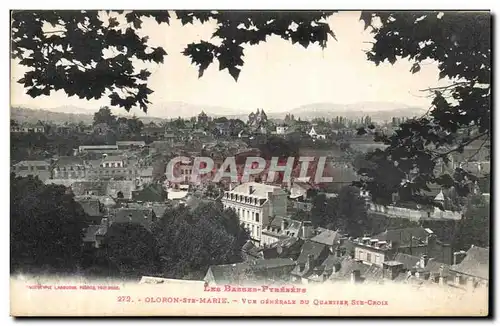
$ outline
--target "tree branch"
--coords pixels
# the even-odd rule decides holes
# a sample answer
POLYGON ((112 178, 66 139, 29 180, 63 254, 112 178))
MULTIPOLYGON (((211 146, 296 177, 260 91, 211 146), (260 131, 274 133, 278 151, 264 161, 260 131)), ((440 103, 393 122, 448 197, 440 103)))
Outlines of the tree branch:
MULTIPOLYGON (((467 141, 462 143, 456 147, 451 149, 447 151, 442 153, 439 153, 433 152, 438 155, 435 158, 435 159, 440 158, 442 158, 460 149, 461 149, 470 144, 474 141, 484 136, 489 135, 489 132, 487 131, 482 133, 481 133, 471 138, 467 141)), ((484 141, 486 142, 486 141, 488 138, 484 141)))
POLYGON ((478 154, 483 147, 485 145, 488 140, 488 138, 486 138, 479 147, 472 155, 468 157, 464 163, 466 163, 470 162, 471 159, 478 154))
POLYGON ((447 90, 454 87, 458 86, 467 85, 471 83, 469 82, 458 82, 446 86, 438 87, 434 87, 420 90, 418 90, 422 92, 435 91, 442 91, 447 90))

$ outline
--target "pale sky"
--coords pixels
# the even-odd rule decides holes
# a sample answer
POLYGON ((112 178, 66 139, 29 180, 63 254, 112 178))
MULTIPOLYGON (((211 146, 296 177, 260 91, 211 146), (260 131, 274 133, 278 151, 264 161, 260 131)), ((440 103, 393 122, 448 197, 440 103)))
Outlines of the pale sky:
MULTIPOLYGON (((236 113, 262 108, 269 112, 289 110, 302 105, 325 102, 344 104, 360 102, 393 102, 426 108, 430 105, 429 99, 419 90, 438 85, 438 69, 433 63, 424 65, 418 74, 409 73, 412 63, 400 60, 393 66, 387 63, 378 66, 368 61, 363 50, 368 48, 371 35, 363 29, 364 23, 359 20, 359 12, 342 12, 331 17, 328 21, 338 40, 330 39, 325 50, 317 46, 310 46, 306 49, 298 44, 294 45, 277 37, 268 38, 267 42, 254 46, 246 46, 244 59, 245 63, 236 83, 226 70, 219 71, 217 62, 206 70, 202 78, 198 80, 198 70, 181 52, 188 43, 210 39, 214 26, 209 24, 201 24, 182 26, 179 20, 172 20, 170 25, 159 25, 153 20, 145 20, 141 33, 150 37, 149 44, 163 47, 168 54, 164 64, 153 65, 149 85, 155 92, 150 95, 151 104, 150 115, 154 115, 156 106, 166 102, 180 101, 192 104, 218 106, 234 109, 236 113)), ((25 94, 22 85, 14 82, 23 76, 23 68, 13 62, 11 76, 11 105, 23 105, 34 108, 50 108, 69 105, 95 111, 100 105, 109 105, 109 99, 105 96, 100 100, 85 101, 75 97, 69 98, 62 92, 33 99, 25 94)), ((139 109, 132 109, 132 113, 137 113, 139 109)))

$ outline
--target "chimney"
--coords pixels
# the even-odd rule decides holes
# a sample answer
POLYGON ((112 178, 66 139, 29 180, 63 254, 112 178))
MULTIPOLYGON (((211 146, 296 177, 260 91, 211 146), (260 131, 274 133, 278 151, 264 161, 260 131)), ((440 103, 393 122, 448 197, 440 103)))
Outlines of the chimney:
POLYGON ((312 237, 313 235, 313 229, 312 222, 310 221, 304 221, 302 224, 302 236, 303 238, 308 239, 312 237))
POLYGON ((252 194, 254 190, 254 187, 253 186, 249 186, 249 194, 252 194))
POLYGON ((351 282, 353 283, 357 283, 359 282, 361 278, 361 274, 360 270, 354 270, 351 274, 351 282))
POLYGON ((309 254, 307 257, 307 261, 306 266, 307 264, 307 269, 309 270, 313 268, 314 268, 314 256, 313 254, 309 254))
POLYGON ((383 277, 386 279, 393 280, 399 275, 403 268, 403 264, 398 262, 396 262, 390 261, 392 262, 383 263, 383 277))
POLYGON ((435 234, 431 234, 427 236, 427 243, 428 247, 432 247, 431 248, 435 246, 436 244, 437 238, 435 234))
POLYGON ((475 282, 473 277, 468 277, 467 280, 466 285, 468 290, 469 289, 474 289, 475 287, 475 282))
POLYGON ((281 232, 285 232, 283 231, 285 230, 287 225, 286 226, 286 222, 285 219, 282 219, 281 222, 281 232))
POLYGON ((337 257, 341 257, 342 255, 341 248, 339 247, 338 246, 335 250, 335 256, 337 257))
POLYGON ((466 252, 464 251, 460 251, 458 252, 454 252, 453 255, 453 265, 456 265, 461 263, 465 257, 466 256, 466 252))
POLYGON ((427 255, 422 255, 420 259, 420 266, 421 268, 425 268, 427 265, 429 259, 427 255))
POLYGON ((343 247, 339 249, 341 250, 341 256, 343 256, 347 254, 347 248, 343 247))
POLYGON ((428 280, 430 276, 430 272, 426 271, 422 271, 420 274, 420 277, 424 280, 428 280))
POLYGON ((281 245, 282 244, 278 244, 277 248, 276 249, 276 250, 279 255, 283 253, 283 249, 281 245))
POLYGON ((442 286, 446 284, 447 278, 444 274, 444 267, 442 266, 440 266, 439 271, 439 280, 438 284, 442 286))

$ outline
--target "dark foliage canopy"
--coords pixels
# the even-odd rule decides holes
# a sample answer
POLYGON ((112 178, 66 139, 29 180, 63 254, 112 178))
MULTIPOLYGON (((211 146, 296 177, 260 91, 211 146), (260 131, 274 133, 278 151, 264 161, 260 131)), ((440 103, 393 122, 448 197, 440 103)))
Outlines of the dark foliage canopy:
MULTIPOLYGON (((153 19, 160 24, 169 24, 171 17, 168 11, 149 11, 139 10, 130 12, 118 11, 12 11, 12 57, 30 69, 19 82, 23 84, 30 96, 50 95, 52 91, 64 90, 68 95, 90 100, 108 96, 112 106, 119 106, 129 110, 133 107, 137 107, 146 112, 149 103, 148 96, 153 92, 146 84, 151 73, 146 69, 136 70, 133 63, 142 62, 163 63, 167 54, 163 48, 150 45, 147 38, 138 35, 144 19, 153 19)), ((284 12, 266 12, 176 11, 175 15, 185 25, 198 21, 202 23, 212 20, 218 24, 212 38, 219 40, 218 44, 205 41, 189 44, 183 52, 198 68, 200 77, 214 60, 218 61, 220 70, 226 69, 236 81, 243 64, 244 44, 254 45, 266 41, 267 36, 276 35, 295 43, 299 43, 305 47, 313 42, 325 46, 329 34, 334 36, 328 25, 321 20, 332 12, 306 12, 302 13, 284 12), (293 22, 299 26, 295 29, 289 28, 293 22)))
POLYGON ((11 175, 10 231, 11 257, 11 272, 17 271, 21 268, 26 272, 73 272, 80 259, 83 230, 86 226, 85 219, 86 215, 80 205, 74 201, 72 194, 67 194, 65 186, 45 185, 37 178, 30 177, 24 178, 11 175))
MULTIPOLYGON (((385 61, 392 63, 402 58, 409 60, 414 63, 410 72, 419 73, 422 64, 430 62, 438 62, 439 78, 446 78, 451 82, 446 86, 425 90, 433 98, 431 106, 423 116, 411 119, 401 124, 393 135, 375 134, 375 139, 389 146, 384 150, 377 150, 367 158, 376 164, 370 167, 358 170, 363 177, 362 186, 371 191, 374 200, 384 203, 388 202, 394 192, 422 203, 430 203, 430 198, 426 194, 430 184, 435 184, 448 188, 454 187, 463 197, 470 193, 470 184, 476 180, 475 176, 462 169, 457 169, 449 173, 436 173, 438 166, 449 164, 451 154, 463 152, 465 147, 474 143, 480 143, 480 147, 489 147, 491 124, 490 98, 491 92, 491 48, 490 35, 491 17, 488 13, 474 12, 363 12, 361 18, 365 23, 366 28, 370 27, 375 39, 372 47, 366 57, 377 65, 385 61)), ((367 130, 360 130, 361 135, 367 130)))
POLYGON ((153 275, 159 272, 157 242, 148 230, 141 225, 129 223, 119 223, 117 224, 112 224, 106 235, 107 253, 107 257, 117 265, 122 275, 134 274, 135 275, 153 275))
POLYGON ((153 233, 158 242, 158 248, 164 276, 171 277, 188 277, 203 278, 209 266, 214 265, 241 262, 241 248, 249 238, 248 233, 242 228, 234 211, 223 209, 220 203, 214 203, 202 203, 193 210, 183 206, 167 210, 162 218, 158 221, 153 229, 153 233))

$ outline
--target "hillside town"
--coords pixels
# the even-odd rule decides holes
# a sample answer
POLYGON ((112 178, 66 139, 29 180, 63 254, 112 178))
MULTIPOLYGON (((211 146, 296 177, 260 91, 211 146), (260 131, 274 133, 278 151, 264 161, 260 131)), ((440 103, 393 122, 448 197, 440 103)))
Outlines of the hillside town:
MULTIPOLYGON (((269 120, 262 108, 251 113, 245 122, 238 119, 212 118, 202 111, 197 117, 145 124, 138 118, 114 117, 108 108, 101 108, 94 116, 93 126, 80 123, 55 124, 45 120, 34 124, 11 120, 12 164, 13 192, 32 192, 33 201, 43 206, 43 201, 65 202, 51 197, 58 191, 74 200, 75 207, 61 209, 60 224, 79 215, 81 230, 69 231, 67 236, 81 234, 71 241, 82 254, 74 266, 80 274, 128 278, 156 283, 171 279, 202 281, 209 285, 244 284, 300 284, 334 282, 374 283, 400 282, 418 285, 434 285, 464 288, 487 287, 489 280, 489 244, 484 235, 489 232, 489 188, 490 160, 478 142, 470 144, 461 155, 476 155, 467 161, 457 155, 449 164, 435 169, 465 169, 478 178, 469 185, 471 191, 467 198, 460 198, 452 188, 430 187, 427 194, 436 205, 422 205, 401 200, 394 195, 391 203, 383 204, 373 202, 369 191, 356 186, 365 154, 384 145, 373 141, 373 134, 359 135, 359 127, 390 134, 402 120, 399 116, 386 123, 372 122, 368 115, 355 121, 341 118, 304 121, 287 114, 281 121, 269 120), (194 158, 202 156, 212 157, 218 169, 226 157, 236 157, 237 166, 242 168, 248 155, 268 158, 274 156, 326 156, 327 164, 324 173, 334 178, 331 184, 317 184, 306 179, 294 178, 289 182, 263 182, 260 175, 246 182, 233 182, 227 178, 217 183, 192 179, 194 158), (168 161, 179 156, 186 158, 174 168, 182 182, 172 182, 166 178, 168 161), (477 224, 478 217, 486 219, 482 225, 477 224), (479 229, 467 230, 472 222, 479 229), (220 236, 223 240, 213 243, 220 236)), ((45 270, 49 264, 41 263, 44 253, 36 251, 40 257, 20 256, 17 268, 26 272, 45 270)), ((28 217, 31 202, 19 199, 17 215, 28 217)), ((55 236, 51 230, 37 230, 45 236, 55 236)), ((70 223, 58 233, 75 226, 70 223)), ((39 250, 40 243, 32 243, 39 250)))

